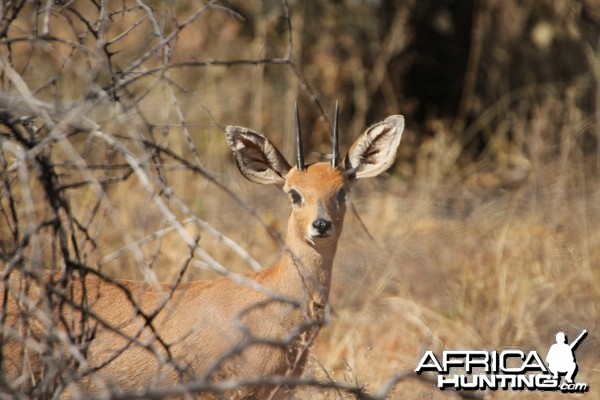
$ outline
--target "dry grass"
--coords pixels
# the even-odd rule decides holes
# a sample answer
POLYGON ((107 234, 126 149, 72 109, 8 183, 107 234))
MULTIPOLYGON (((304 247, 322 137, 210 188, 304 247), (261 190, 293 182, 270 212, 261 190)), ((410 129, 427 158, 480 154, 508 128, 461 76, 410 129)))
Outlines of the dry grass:
MULTIPOLYGON (((414 369, 423 350, 517 348, 545 352, 559 329, 573 339, 584 327, 591 333, 576 353, 580 369, 577 380, 589 383, 593 395, 600 387, 600 311, 600 182, 598 178, 598 104, 589 99, 598 96, 598 51, 586 46, 591 71, 562 82, 524 84, 520 90, 487 88, 498 96, 472 100, 471 119, 464 115, 465 130, 453 132, 456 122, 441 114, 407 127, 396 166, 385 179, 358 183, 351 197, 357 213, 349 212, 335 265, 331 302, 333 313, 329 325, 320 332, 306 375, 362 386, 374 394, 392 375, 414 369)), ((218 233, 227 235, 265 268, 277 260, 282 247, 269 231, 284 232, 289 205, 276 189, 253 186, 238 175, 220 125, 245 125, 265 133, 291 155, 292 104, 299 98, 305 112, 314 160, 328 149, 326 109, 340 96, 346 145, 364 126, 392 113, 410 114, 418 100, 402 97, 393 71, 409 68, 393 62, 413 38, 407 21, 412 5, 397 9, 385 35, 376 40, 375 15, 350 25, 361 32, 357 40, 350 29, 336 37, 338 5, 328 3, 323 12, 323 34, 315 36, 310 6, 292 5, 291 25, 294 41, 289 49, 282 4, 236 5, 249 20, 243 22, 222 10, 212 10, 181 31, 168 56, 163 49, 140 66, 139 71, 164 64, 202 60, 271 59, 256 65, 188 66, 149 75, 118 90, 118 100, 109 96, 81 101, 93 89, 115 87, 99 60, 61 42, 25 41, 2 45, 0 52, 37 98, 91 119, 138 160, 149 181, 131 169, 122 150, 85 130, 43 148, 45 155, 55 164, 60 183, 93 182, 64 192, 75 218, 85 222, 86 232, 68 228, 79 240, 80 261, 119 278, 174 280, 190 257, 190 247, 159 205, 161 201, 178 222, 197 217, 204 226, 186 222, 182 228, 215 260, 233 271, 249 272, 250 266, 218 233), (209 177, 141 144, 143 138, 170 150, 192 165, 210 171, 209 177), (272 63, 290 50, 293 64, 272 63), (96 184, 111 177, 113 183, 96 184)), ((16 199, 16 214, 23 231, 53 217, 31 159, 22 159, 6 143, 16 143, 4 127, 0 136, 5 168, 1 205, 0 242, 7 265, 16 262, 9 198, 16 199)), ((157 40, 147 19, 112 47, 111 66, 127 67, 157 40)), ((50 228, 38 229, 20 256, 35 267, 55 268, 60 246, 50 228)), ((453 398, 426 382, 403 379, 395 388, 391 398, 453 398)), ((155 16, 162 15, 164 33, 173 27, 172 12, 180 23, 201 5, 154 5, 155 16)), ((123 32, 145 14, 137 9, 114 16, 107 28, 109 38, 123 32)), ((74 31, 85 30, 78 19, 70 26, 57 11, 51 14, 53 35, 75 41, 74 31)), ((32 9, 11 25, 7 38, 30 34, 32 9)), ((215 276, 198 255, 186 273, 186 280, 215 276)), ((336 398, 350 395, 304 387, 297 397, 336 398)), ((19 98, 15 82, 5 68, 2 83, 6 93, 19 98)), ((87 37, 79 45, 98 51, 94 39, 87 37)), ((63 132, 59 128, 40 130, 40 137, 63 132)), ((485 394, 495 398, 510 398, 514 392, 485 394)), ((58 122, 70 119, 63 114, 51 117, 58 122)))
MULTIPOLYGON (((399 370, 414 368, 424 349, 500 349, 513 347, 545 353, 557 330, 565 330, 573 339, 583 329, 596 330, 598 326, 598 272, 594 267, 598 262, 599 232, 592 227, 598 224, 598 187, 588 193, 575 193, 559 201, 551 192, 537 193, 533 202, 530 193, 510 193, 475 206, 471 216, 464 218, 439 217, 429 197, 408 195, 390 198, 389 194, 367 200, 365 207, 372 211, 363 213, 377 239, 372 243, 359 228, 347 230, 338 263, 335 288, 332 302, 337 314, 330 327, 323 332, 317 351, 323 364, 339 374, 352 372, 351 378, 375 388, 399 370)), ((596 338, 590 336, 577 355, 581 372, 577 378, 594 386, 599 376, 595 367, 599 346, 596 338)), ((437 390, 424 385, 406 390, 401 382, 396 391, 402 398, 418 398, 432 394, 437 390)))

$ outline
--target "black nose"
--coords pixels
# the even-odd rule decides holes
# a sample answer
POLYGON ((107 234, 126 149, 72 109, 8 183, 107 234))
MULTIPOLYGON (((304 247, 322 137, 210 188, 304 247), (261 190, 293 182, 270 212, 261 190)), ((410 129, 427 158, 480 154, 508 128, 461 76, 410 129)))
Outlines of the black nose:
POLYGON ((319 233, 319 234, 323 234, 327 232, 331 227, 331 221, 326 220, 322 218, 318 218, 320 219, 315 220, 312 225, 319 233))

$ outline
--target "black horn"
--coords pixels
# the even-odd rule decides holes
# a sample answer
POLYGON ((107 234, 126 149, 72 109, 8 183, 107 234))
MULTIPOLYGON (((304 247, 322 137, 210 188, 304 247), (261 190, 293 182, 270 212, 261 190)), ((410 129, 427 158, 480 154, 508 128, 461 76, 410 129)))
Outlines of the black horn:
POLYGON ((303 154, 302 143, 300 123, 299 112, 297 103, 295 103, 296 121, 296 153, 297 169, 302 172, 305 168, 303 154))
POLYGON ((333 134, 332 147, 333 145, 332 154, 332 160, 331 164, 333 168, 337 168, 339 156, 338 143, 338 132, 339 128, 338 124, 339 116, 339 101, 336 100, 335 114, 334 118, 333 129, 333 134))

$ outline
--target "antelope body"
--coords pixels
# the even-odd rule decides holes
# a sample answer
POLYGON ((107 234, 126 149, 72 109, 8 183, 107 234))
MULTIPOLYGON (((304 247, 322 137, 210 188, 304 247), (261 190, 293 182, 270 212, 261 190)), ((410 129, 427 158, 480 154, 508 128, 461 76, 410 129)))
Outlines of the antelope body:
MULTIPOLYGON (((286 248, 279 262, 270 269, 247 275, 248 279, 258 285, 251 285, 224 277, 181 284, 174 288, 167 284, 156 285, 119 279, 115 285, 88 273, 80 280, 76 279, 60 286, 61 312, 54 311, 55 324, 48 322, 36 307, 45 288, 34 283, 24 295, 25 280, 17 272, 6 278, 0 299, 7 302, 8 314, 1 331, 5 340, 2 365, 14 379, 13 384, 35 384, 37 352, 15 338, 25 329, 43 331, 50 326, 75 334, 84 328, 79 323, 84 312, 96 322, 80 367, 83 371, 98 368, 97 372, 82 375, 80 380, 65 383, 71 396, 118 387, 122 390, 135 390, 170 386, 200 378, 207 382, 273 376, 299 376, 303 371, 309 348, 322 324, 329 293, 333 262, 344 219, 346 194, 356 180, 377 175, 387 169, 393 162, 404 126, 403 116, 395 115, 369 128, 357 138, 340 166, 337 161, 337 109, 334 130, 334 150, 331 163, 321 162, 304 166, 297 121, 297 165, 292 167, 270 141, 260 134, 242 127, 230 126, 226 129, 228 143, 234 153, 238 168, 246 178, 256 183, 278 185, 289 197, 292 209, 287 228, 286 248), (86 304, 86 311, 75 308, 69 304, 86 304), (26 326, 22 323, 24 314, 29 321, 26 326), (23 357, 32 359, 24 364, 23 357)), ((256 384, 241 389, 230 396, 266 398, 270 395, 282 395, 284 388, 256 384)), ((59 285, 48 275, 49 285, 59 285)), ((77 354, 76 350, 67 347, 65 351, 77 354)))

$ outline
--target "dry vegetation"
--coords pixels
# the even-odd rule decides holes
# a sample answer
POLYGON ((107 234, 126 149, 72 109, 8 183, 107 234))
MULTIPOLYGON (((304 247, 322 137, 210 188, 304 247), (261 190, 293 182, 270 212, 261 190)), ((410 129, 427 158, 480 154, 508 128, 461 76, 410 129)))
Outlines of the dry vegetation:
MULTIPOLYGON (((382 394, 389 379, 414 369, 423 350, 520 348, 545 353, 559 329, 573 338, 585 327, 591 333, 577 351, 580 372, 576 380, 589 383, 591 397, 600 390, 600 188, 598 176, 600 161, 600 8, 594 1, 476 2, 324 2, 167 2, 125 1, 113 2, 3 2, 0 6, 0 256, 6 268, 32 272, 47 268, 68 276, 87 267, 110 277, 173 281, 214 276, 219 266, 245 273, 258 264, 268 267, 282 252, 278 234, 284 231, 289 205, 276 189, 252 186, 238 174, 225 141, 223 125, 244 125, 263 132, 290 155, 294 102, 298 100, 305 116, 304 131, 314 161, 329 149, 329 111, 339 98, 345 147, 363 127, 396 113, 405 114, 407 126, 396 165, 383 180, 360 183, 352 193, 352 204, 336 260, 331 300, 333 316, 316 343, 305 376, 340 384, 340 389, 301 387, 298 397, 339 398, 382 394)), ((30 396, 46 398, 58 395, 75 372, 72 361, 49 357, 47 367, 56 367, 30 396)), ((390 398, 443 398, 455 396, 421 380, 403 379, 392 389, 390 398)), ((0 379, 1 395, 15 394, 21 389, 4 374, 0 379)), ((486 396, 509 399, 514 393, 498 392, 486 396)))

